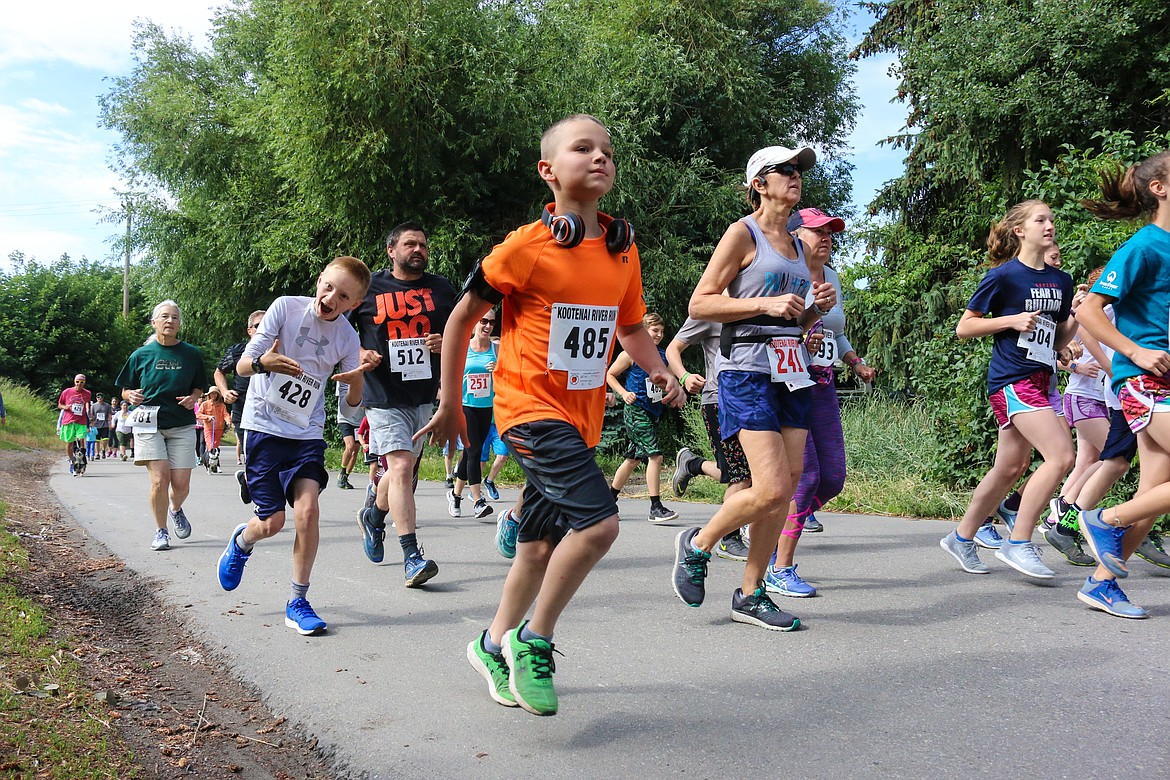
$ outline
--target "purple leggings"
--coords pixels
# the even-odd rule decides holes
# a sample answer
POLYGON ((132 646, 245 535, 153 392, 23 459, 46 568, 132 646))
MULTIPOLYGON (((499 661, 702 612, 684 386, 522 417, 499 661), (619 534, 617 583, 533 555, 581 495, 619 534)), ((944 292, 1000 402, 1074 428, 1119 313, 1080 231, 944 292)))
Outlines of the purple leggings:
POLYGON ((841 492, 845 483, 846 471, 844 443, 839 403, 834 384, 818 384, 811 389, 811 402, 808 414, 808 434, 803 460, 803 472, 793 499, 797 510, 790 518, 802 525, 804 519, 841 492))

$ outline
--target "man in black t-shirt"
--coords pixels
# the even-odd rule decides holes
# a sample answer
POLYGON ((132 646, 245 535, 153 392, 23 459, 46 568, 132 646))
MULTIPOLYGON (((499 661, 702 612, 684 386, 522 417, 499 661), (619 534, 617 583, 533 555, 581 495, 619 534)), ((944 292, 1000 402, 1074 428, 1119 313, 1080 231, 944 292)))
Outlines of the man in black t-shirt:
POLYGON ((241 376, 235 372, 235 367, 243 353, 248 342, 265 314, 265 310, 258 310, 251 313, 247 319, 247 339, 229 347, 214 371, 214 383, 219 389, 225 401, 230 406, 232 423, 237 436, 236 453, 236 465, 242 465, 242 449, 244 433, 240 426, 241 418, 250 381, 250 377, 241 376), (227 372, 233 373, 233 387, 229 389, 226 377, 227 372))
POLYGON ((378 484, 374 505, 360 511, 366 555, 374 562, 382 561, 386 516, 392 516, 404 556, 407 587, 417 587, 437 574, 437 563, 423 558, 415 536, 416 514, 413 486, 416 463, 422 451, 423 441, 414 442, 411 437, 429 421, 437 391, 440 372, 441 333, 454 306, 457 292, 446 278, 425 272, 430 254, 424 229, 416 223, 403 223, 392 230, 387 239, 387 251, 392 267, 375 272, 364 301, 350 316, 360 336, 364 360, 381 362, 365 376, 363 403, 370 426, 370 454, 385 457, 388 469, 378 484))

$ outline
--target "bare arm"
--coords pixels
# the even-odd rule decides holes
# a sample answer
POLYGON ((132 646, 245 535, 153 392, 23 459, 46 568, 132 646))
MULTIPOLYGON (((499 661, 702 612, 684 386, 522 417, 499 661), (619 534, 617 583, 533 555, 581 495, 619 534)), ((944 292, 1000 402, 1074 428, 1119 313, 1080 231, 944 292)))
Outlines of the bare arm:
POLYGON ((444 329, 445 336, 441 350, 441 363, 439 393, 439 405, 430 422, 414 435, 414 441, 429 434, 431 443, 438 446, 448 445, 453 453, 458 436, 467 439, 465 418, 462 409, 462 396, 463 378, 466 362, 467 346, 476 323, 493 305, 472 291, 468 291, 456 305, 444 329))
POLYGON ((959 338, 964 339, 983 337, 1007 330, 1014 330, 1020 332, 1029 332, 1035 329, 1034 321, 1040 312, 1023 312, 1013 315, 1007 315, 996 317, 985 317, 983 313, 965 309, 956 327, 956 333, 959 338))
POLYGON ((612 392, 629 404, 636 400, 636 395, 626 389, 619 379, 633 365, 633 361, 627 353, 622 351, 615 359, 606 371, 606 383, 612 392))
POLYGON ((1098 293, 1089 293, 1078 309, 1078 319, 1083 327, 1099 341, 1125 356, 1144 371, 1160 376, 1170 370, 1170 354, 1161 350, 1153 350, 1141 347, 1120 332, 1103 311, 1105 305, 1112 303, 1113 299, 1098 293))
POLYGON ((618 326, 617 337, 623 348, 632 360, 645 370, 653 383, 664 390, 663 404, 676 408, 682 406, 686 398, 676 378, 669 370, 659 354, 656 345, 641 323, 630 326, 618 326))
POLYGON ((794 319, 798 318, 804 313, 804 298, 792 294, 770 297, 734 298, 722 294, 743 267, 750 263, 755 251, 755 245, 747 228, 743 223, 737 222, 729 227, 717 246, 691 297, 688 309, 689 315, 695 318, 715 322, 732 322, 760 315, 764 315, 794 319))
POLYGON ((677 339, 673 339, 665 350, 668 367, 674 375, 678 377, 685 390, 692 395, 701 392, 706 383, 706 378, 700 374, 687 372, 681 357, 682 353, 689 345, 677 339))

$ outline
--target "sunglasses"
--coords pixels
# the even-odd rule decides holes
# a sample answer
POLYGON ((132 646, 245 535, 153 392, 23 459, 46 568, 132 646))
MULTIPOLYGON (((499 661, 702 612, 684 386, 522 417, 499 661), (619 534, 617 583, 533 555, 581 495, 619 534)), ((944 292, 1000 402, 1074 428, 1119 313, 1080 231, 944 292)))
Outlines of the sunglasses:
POLYGON ((791 177, 798 174, 802 176, 802 172, 798 165, 791 163, 782 163, 768 167, 759 174, 761 177, 774 172, 786 176, 791 177))
POLYGON ((494 326, 496 320, 485 318, 481 318, 479 322, 483 325, 494 326))

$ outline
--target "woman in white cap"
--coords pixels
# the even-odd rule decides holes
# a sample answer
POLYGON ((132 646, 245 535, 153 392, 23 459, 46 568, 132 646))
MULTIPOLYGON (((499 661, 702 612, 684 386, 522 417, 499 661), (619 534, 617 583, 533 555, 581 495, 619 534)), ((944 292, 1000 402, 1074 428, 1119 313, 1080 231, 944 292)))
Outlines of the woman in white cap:
POLYGON ((803 468, 776 551, 765 578, 767 591, 790 597, 811 597, 817 590, 797 574, 793 555, 802 532, 817 532, 823 530, 812 514, 841 492, 846 474, 844 442, 839 403, 834 382, 834 364, 841 359, 865 382, 872 382, 876 372, 856 353, 844 333, 845 321, 839 276, 829 265, 833 235, 844 230, 845 222, 814 207, 794 212, 787 222, 788 230, 809 247, 806 255, 812 281, 831 284, 838 300, 828 312, 812 326, 807 343, 811 356, 810 373, 816 383, 809 392, 808 433, 803 455, 803 468))
POLYGON ((831 284, 814 282, 805 259, 806 247, 787 230, 787 221, 802 192, 803 174, 815 164, 815 152, 807 147, 797 149, 775 146, 756 151, 747 164, 745 182, 753 212, 727 228, 691 297, 689 313, 694 318, 723 323, 718 364, 720 434, 725 440, 737 436, 752 475, 751 486, 730 496, 704 528, 685 529, 677 536, 673 586, 677 596, 692 607, 704 601, 706 569, 712 550, 725 535, 744 524, 751 524, 751 543, 742 584, 732 596, 732 620, 774 630, 794 630, 801 621, 779 609, 765 592, 764 578, 801 472, 810 397, 809 355, 802 342, 803 331, 835 305, 837 296, 831 284))

